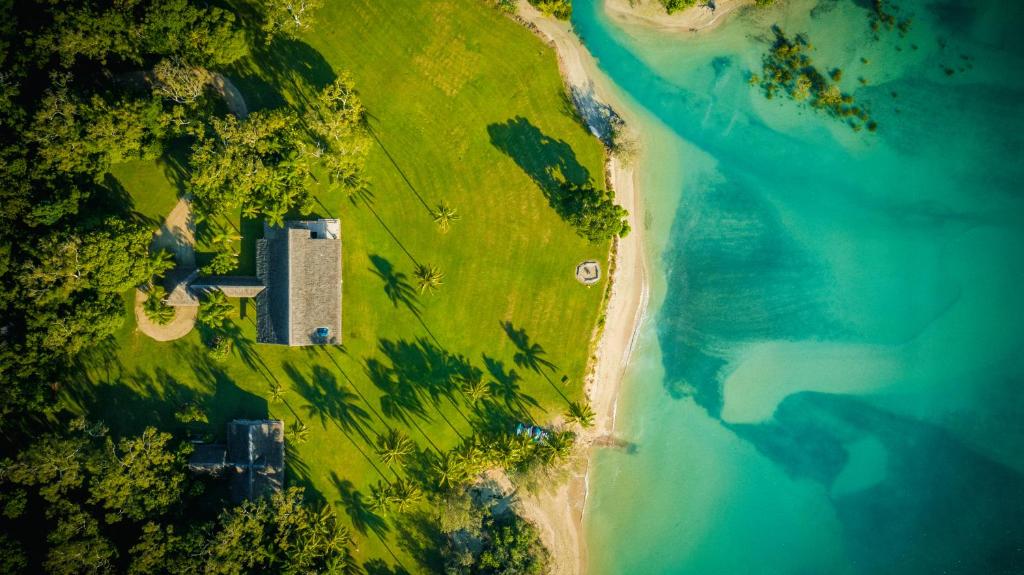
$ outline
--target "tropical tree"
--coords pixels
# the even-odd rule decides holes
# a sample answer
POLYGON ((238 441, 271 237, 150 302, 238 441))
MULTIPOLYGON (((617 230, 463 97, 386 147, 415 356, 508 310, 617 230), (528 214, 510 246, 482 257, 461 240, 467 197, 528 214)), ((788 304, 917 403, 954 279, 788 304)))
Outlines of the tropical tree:
POLYGON ((307 30, 312 26, 314 13, 322 5, 322 0, 267 0, 264 5, 264 20, 262 29, 265 34, 265 41, 269 45, 277 35, 282 35, 288 37, 296 37, 301 33, 307 30))
POLYGON ((391 486, 392 499, 397 510, 401 513, 408 511, 423 501, 425 497, 421 488, 411 481, 403 479, 396 479, 391 486))
POLYGON ((271 403, 278 404, 282 402, 284 398, 285 389, 278 382, 273 382, 270 386, 268 394, 268 399, 271 403))
POLYGON ((167 272, 175 267, 174 255, 169 250, 163 249, 150 254, 148 272, 151 278, 161 277, 167 272))
POLYGON ((445 233, 450 229, 450 225, 461 218, 456 209, 452 208, 447 202, 441 202, 432 213, 434 222, 439 228, 441 232, 445 233))
POLYGON ((216 329, 222 328, 228 320, 228 317, 233 308, 226 295, 221 290, 214 290, 206 294, 206 299, 200 303, 199 317, 199 321, 203 324, 211 328, 216 329))
POLYGON ((418 264, 414 272, 420 292, 424 293, 428 291, 433 292, 440 288, 443 282, 444 275, 436 266, 430 265, 418 264))
POLYGON ((549 463, 566 459, 572 452, 575 442, 575 434, 570 431, 552 431, 540 446, 540 452, 545 461, 549 463))
POLYGON ((380 435, 377 439, 375 448, 376 452, 383 462, 389 466, 397 463, 401 463, 410 455, 415 451, 415 444, 410 438, 400 431, 395 429, 390 429, 388 433, 380 435))
POLYGON ((153 69, 153 89, 155 94, 179 104, 191 104, 201 98, 211 79, 210 73, 203 68, 190 65, 179 57, 161 59, 153 69))
POLYGON ((447 453, 437 457, 432 461, 431 468, 436 480, 437 485, 443 489, 450 489, 458 485, 462 479, 462 469, 457 460, 447 453))
POLYGON ((582 402, 570 402, 564 416, 571 422, 575 422, 585 429, 591 427, 594 423, 596 415, 588 403, 582 402))
POLYGON ((474 406, 475 405, 488 398, 491 393, 492 384, 484 380, 482 376, 479 372, 474 372, 465 378, 461 387, 462 391, 474 406))
POLYGON ((225 227, 218 230, 211 239, 211 243, 216 246, 222 251, 230 252, 234 252, 234 244, 242 239, 242 236, 230 228, 225 227))
POLYGON ((309 438, 309 428, 303 421, 296 421, 291 427, 290 433, 295 441, 300 444, 305 443, 309 438))
POLYGON ((380 480, 377 484, 371 487, 371 494, 369 500, 369 505, 371 509, 385 515, 389 512, 395 502, 391 484, 380 480))
POLYGON ((143 310, 147 318, 159 325, 165 325, 171 322, 175 316, 177 310, 163 302, 166 297, 166 291, 162 286, 156 285, 150 287, 149 292, 146 299, 143 303, 143 310))

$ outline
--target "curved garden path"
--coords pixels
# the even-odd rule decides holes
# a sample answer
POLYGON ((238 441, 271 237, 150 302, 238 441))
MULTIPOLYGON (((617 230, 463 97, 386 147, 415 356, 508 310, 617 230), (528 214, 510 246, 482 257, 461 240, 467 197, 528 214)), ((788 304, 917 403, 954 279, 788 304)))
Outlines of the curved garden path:
MULTIPOLYGON (((151 246, 151 252, 166 249, 173 254, 177 266, 169 275, 174 278, 178 278, 178 283, 169 295, 174 296, 177 289, 186 289, 185 281, 196 268, 195 257, 195 222, 191 213, 190 199, 187 195, 182 197, 168 215, 160 229, 154 236, 151 246)), ((171 341, 185 336, 195 327, 198 306, 175 306, 175 318, 166 325, 160 325, 150 320, 143 309, 143 304, 147 298, 147 292, 142 288, 137 288, 134 309, 138 330, 157 341, 171 341)), ((246 118, 248 114, 247 105, 240 91, 228 78, 219 73, 212 73, 210 82, 214 89, 223 99, 229 111, 241 119, 246 118)))
POLYGON ((222 74, 215 72, 211 74, 211 83, 215 90, 223 99, 229 111, 235 115, 240 119, 245 119, 248 114, 247 105, 242 94, 234 84, 226 77, 222 74))
POLYGON ((138 287, 135 298, 135 315, 138 330, 156 341, 170 341, 178 339, 190 333, 195 326, 198 310, 198 306, 188 306, 176 307, 174 319, 166 325, 160 325, 150 320, 146 315, 143 309, 143 304, 147 298, 146 292, 138 287))
MULTIPOLYGON (((185 196, 178 201, 153 239, 150 251, 169 250, 174 256, 177 266, 170 274, 184 277, 196 267, 194 246, 195 224, 191 214, 189 197, 185 196)), ((160 325, 150 320, 144 312, 143 304, 147 298, 147 292, 142 288, 137 288, 134 309, 138 330, 157 341, 171 341, 185 336, 192 330, 195 324, 198 308, 194 306, 175 306, 175 318, 166 325, 160 325)))

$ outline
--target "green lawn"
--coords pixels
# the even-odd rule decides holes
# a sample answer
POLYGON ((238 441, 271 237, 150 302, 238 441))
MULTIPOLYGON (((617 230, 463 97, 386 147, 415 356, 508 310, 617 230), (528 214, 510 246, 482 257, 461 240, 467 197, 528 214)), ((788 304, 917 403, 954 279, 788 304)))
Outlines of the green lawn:
MULTIPOLYGON (((197 331, 176 342, 158 343, 137 332, 131 318, 113 344, 83 362, 83 383, 67 391, 67 400, 102 417, 115 431, 133 431, 150 424, 173 430, 175 405, 186 400, 200 400, 211 416, 209 431, 220 436, 228 418, 269 416, 304 421, 313 429, 307 444, 290 443, 288 477, 344 509, 354 520, 362 559, 381 558, 415 571, 405 530, 367 512, 361 502, 386 470, 374 455, 368 440, 388 426, 402 427, 422 447, 448 448, 473 432, 473 411, 456 392, 453 400, 424 401, 424 412, 405 423, 384 414, 380 378, 371 377, 368 361, 415 374, 436 359, 436 349, 464 356, 487 374, 489 363, 499 378, 513 368, 521 377, 521 392, 537 401, 530 415, 541 423, 563 412, 567 398, 578 399, 605 284, 588 289, 575 282, 572 271, 579 260, 607 258, 608 244, 589 245, 555 214, 541 189, 555 179, 603 178, 603 149, 568 111, 554 53, 524 29, 478 0, 403 2, 400 8, 375 0, 327 1, 314 31, 302 42, 280 41, 229 72, 253 108, 286 104, 300 106, 309 94, 345 70, 352 74, 371 116, 370 125, 377 139, 366 169, 373 189, 370 201, 358 204, 324 188, 315 189, 324 215, 342 218, 344 246, 343 347, 295 349, 253 344, 255 314, 251 302, 238 301, 236 354, 224 365, 208 361, 197 331), (412 282, 413 261, 438 265, 446 275, 440 292, 392 301, 386 288, 412 282), (507 321, 545 349, 544 357, 558 366, 546 378, 513 362, 516 348, 501 324, 507 321), (427 210, 444 199, 462 215, 449 233, 439 233, 427 210), (268 404, 265 393, 273 380, 287 386, 286 404, 268 404)), ((154 218, 170 209, 178 189, 162 162, 136 162, 113 170, 136 203, 135 210, 154 218)))

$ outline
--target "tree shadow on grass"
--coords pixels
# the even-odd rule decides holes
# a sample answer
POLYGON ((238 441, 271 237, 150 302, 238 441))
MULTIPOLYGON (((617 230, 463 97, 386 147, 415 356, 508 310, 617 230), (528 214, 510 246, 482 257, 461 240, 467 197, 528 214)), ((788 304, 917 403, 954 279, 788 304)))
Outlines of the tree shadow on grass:
POLYGON ((580 186, 588 184, 592 179, 588 169, 579 162, 573 149, 567 142, 547 136, 537 127, 525 118, 518 116, 503 123, 496 123, 486 126, 492 145, 511 158, 537 185, 554 208, 561 213, 565 184, 580 186))
POLYGON ((547 370, 552 371, 558 369, 554 363, 546 359, 546 352, 540 344, 532 342, 524 329, 518 329, 510 322, 501 322, 502 328, 517 350, 513 359, 517 366, 530 369, 538 373, 547 370))
POLYGON ((391 363, 390 369, 398 384, 409 388, 420 399, 429 401, 442 419, 458 437, 464 438, 463 432, 456 428, 441 409, 441 402, 445 399, 467 424, 471 424, 456 399, 457 394, 461 394, 458 383, 468 372, 471 367, 465 358, 442 349, 425 338, 418 338, 414 341, 379 339, 378 348, 391 363))
POLYGON ((193 345, 174 347, 175 359, 189 365, 195 379, 194 383, 185 382, 162 366, 125 372, 121 366, 117 378, 104 380, 92 376, 91 370, 80 371, 79 377, 62 391, 68 401, 93 417, 101 419, 117 434, 137 434, 148 426, 184 432, 187 428, 175 419, 175 411, 185 400, 198 403, 209 420, 208 429, 217 435, 231 419, 260 419, 268 417, 268 407, 265 399, 240 388, 222 368, 207 357, 203 348, 193 345))
POLYGON ((401 168, 390 152, 384 145, 380 138, 372 128, 367 123, 367 131, 378 145, 407 186, 412 192, 418 201, 430 217, 433 217, 433 212, 423 197, 410 180, 406 174, 401 168))
POLYGON ((444 545, 444 536, 433 517, 426 512, 416 512, 405 515, 395 526, 396 538, 399 546, 429 572, 434 573, 444 573, 444 563, 441 551, 444 545))
POLYGON ((189 159, 191 155, 191 146, 189 138, 181 137, 172 140, 158 160, 166 179, 172 184, 178 193, 179 198, 186 194, 190 177, 189 159))
POLYGON ((306 378, 290 363, 285 363, 283 369, 293 383, 294 388, 299 395, 308 402, 306 408, 309 415, 317 417, 325 428, 328 421, 336 423, 344 432, 358 434, 367 444, 372 443, 366 430, 367 426, 373 431, 368 412, 360 406, 361 398, 339 382, 335 376, 322 366, 313 365, 311 378, 306 378))
POLYGON ((400 303, 419 318, 420 306, 416 290, 408 281, 406 274, 396 271, 390 261, 378 255, 371 255, 370 260, 373 266, 370 271, 380 278, 384 285, 383 288, 386 295, 396 309, 400 303))
POLYGON ((326 86, 333 82, 337 76, 330 64, 317 50, 303 41, 291 38, 276 37, 269 46, 258 42, 250 56, 232 65, 229 69, 229 74, 236 85, 245 96, 248 110, 272 109, 292 104, 304 107, 326 86))
POLYGON ((140 223, 148 227, 154 228, 159 227, 160 222, 136 210, 134 199, 121 182, 113 174, 107 173, 103 176, 102 183, 97 186, 96 191, 91 193, 80 208, 80 224, 85 228, 101 225, 104 219, 113 214, 123 219, 140 223))
POLYGON ((487 371, 492 379, 490 385, 491 405, 484 404, 487 409, 483 412, 495 416, 500 412, 494 404, 495 400, 502 402, 509 414, 518 418, 532 420, 530 413, 530 408, 540 408, 539 404, 534 398, 522 391, 519 383, 523 378, 513 369, 507 369, 502 361, 490 357, 485 354, 483 360, 487 371))
POLYGON ((419 395, 415 389, 401 383, 391 369, 378 360, 372 358, 365 361, 364 368, 365 374, 381 393, 380 406, 382 413, 386 416, 407 425, 411 422, 413 417, 426 421, 428 419, 419 395))
POLYGON ((355 488, 354 484, 349 480, 340 478, 333 470, 330 475, 331 482, 339 494, 339 499, 337 503, 341 505, 350 519, 354 528, 362 534, 373 533, 382 539, 390 529, 385 519, 373 510, 361 491, 355 488))
POLYGON ((363 568, 367 575, 410 575, 410 572, 401 566, 389 566, 383 559, 370 559, 363 564, 363 568))
MULTIPOLYGON (((529 369, 541 375, 553 390, 565 401, 570 404, 572 403, 562 390, 552 381, 549 372, 557 370, 558 366, 546 358, 546 352, 540 344, 532 342, 524 329, 518 329, 510 322, 501 322, 502 328, 517 350, 514 355, 513 360, 517 366, 529 369)), ((568 377, 563 377, 563 382, 567 381, 568 377)))

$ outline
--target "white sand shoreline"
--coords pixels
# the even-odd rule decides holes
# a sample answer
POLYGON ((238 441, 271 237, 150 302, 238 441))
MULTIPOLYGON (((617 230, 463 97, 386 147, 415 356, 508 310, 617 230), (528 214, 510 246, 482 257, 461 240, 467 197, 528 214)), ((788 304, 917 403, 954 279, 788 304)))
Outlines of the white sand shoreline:
POLYGON ((753 0, 715 0, 716 8, 712 10, 703 6, 694 6, 673 14, 667 14, 658 0, 604 0, 604 9, 611 18, 620 24, 639 26, 673 32, 697 32, 709 30, 716 27, 726 20, 726 16, 743 7, 753 4, 753 0))
MULTIPOLYGON (((596 359, 585 389, 595 414, 595 425, 581 437, 586 457, 574 471, 571 479, 550 492, 524 495, 522 501, 524 514, 537 525, 554 559, 553 572, 557 575, 580 575, 586 571, 586 547, 583 532, 583 517, 589 489, 589 468, 595 445, 607 441, 614 431, 619 392, 627 365, 636 344, 640 327, 645 317, 649 294, 641 215, 644 211, 634 169, 611 156, 607 166, 608 183, 615 190, 617 202, 630 212, 629 222, 633 232, 618 241, 612 278, 612 291, 607 305, 605 325, 597 348, 596 359)), ((519 17, 556 50, 562 75, 568 87, 591 93, 599 100, 612 106, 620 113, 627 111, 611 91, 609 82, 598 69, 595 61, 567 23, 545 18, 524 0, 520 0, 519 17)))

